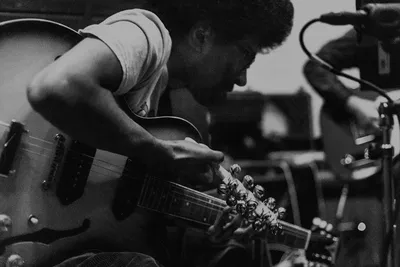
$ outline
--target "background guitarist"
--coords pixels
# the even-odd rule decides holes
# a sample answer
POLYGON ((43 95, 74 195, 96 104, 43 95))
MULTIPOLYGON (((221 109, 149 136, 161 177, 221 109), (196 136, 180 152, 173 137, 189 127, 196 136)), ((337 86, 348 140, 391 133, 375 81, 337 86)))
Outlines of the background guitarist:
MULTIPOLYGON (((223 161, 223 154, 206 146, 185 140, 175 141, 158 140, 130 118, 129 111, 141 116, 152 116, 157 114, 160 97, 168 86, 172 89, 186 87, 200 104, 208 106, 222 102, 235 85, 244 86, 246 82, 246 70, 254 60, 257 53, 269 50, 281 44, 292 29, 293 7, 289 0, 236 1, 172 0, 153 0, 146 4, 147 10, 141 9, 127 10, 114 15, 97 25, 92 25, 79 32, 86 38, 38 74, 30 84, 26 93, 33 108, 54 125, 72 137, 94 147, 127 156, 143 164, 155 173, 191 177, 190 181, 182 182, 202 183, 211 181, 213 177, 212 166, 223 161), (127 106, 127 114, 121 106, 127 106)), ((134 253, 104 253, 82 255, 63 263, 58 266, 158 266, 171 264, 167 256, 149 255, 134 253)), ((242 218, 238 217, 230 222, 217 222, 209 231, 211 237, 228 238, 235 234, 242 218)), ((152 239, 162 248, 164 244, 156 233, 152 239)))
MULTIPOLYGON (((330 41, 322 46, 317 53, 320 58, 329 63, 337 69, 342 70, 353 68, 358 68, 360 71, 360 77, 374 83, 383 88, 398 88, 400 84, 399 80, 398 65, 400 61, 399 49, 391 51, 391 61, 388 67, 395 71, 388 73, 382 74, 379 68, 378 42, 371 37, 363 36, 362 40, 358 39, 357 33, 353 28, 338 38, 330 41)), ((317 63, 308 60, 303 67, 303 72, 307 80, 312 87, 323 99, 326 107, 329 112, 342 117, 352 118, 357 125, 368 132, 376 133, 379 129, 379 114, 376 106, 373 101, 365 99, 356 94, 358 90, 350 89, 334 74, 323 68, 317 63)), ((380 229, 380 219, 378 225, 374 225, 369 232, 370 235, 378 238, 374 244, 366 244, 366 248, 361 251, 355 252, 352 247, 342 247, 342 251, 348 254, 348 258, 349 266, 379 266, 380 241, 382 234, 378 229, 380 229)), ((380 182, 380 172, 375 177, 371 179, 368 188, 357 186, 363 190, 357 190, 358 192, 365 191, 371 192, 374 197, 380 197, 381 193, 378 185, 380 182)), ((366 203, 365 208, 359 207, 358 211, 352 211, 361 214, 368 214, 368 208, 366 203)), ((398 176, 400 169, 400 165, 398 161, 394 164, 394 173, 398 176)), ((369 88, 359 88, 363 91, 369 88)))
MULTIPOLYGON (((343 113, 354 118, 355 122, 361 127, 367 128, 370 130, 379 130, 379 114, 373 102, 362 98, 356 95, 355 90, 348 88, 336 75, 325 69, 315 62, 308 60, 303 67, 303 72, 307 80, 312 87, 323 99, 325 104, 330 111, 337 113, 343 113)), ((320 58, 329 63, 339 70, 343 70, 353 68, 359 68, 361 76, 364 76, 360 68, 367 68, 367 66, 361 66, 361 64, 371 64, 372 60, 372 52, 368 56, 368 51, 373 52, 376 48, 376 42, 366 42, 359 43, 357 37, 357 32, 352 28, 342 36, 336 39, 334 39, 323 45, 317 53, 320 58)), ((371 76, 368 77, 367 80, 370 80, 371 76)))

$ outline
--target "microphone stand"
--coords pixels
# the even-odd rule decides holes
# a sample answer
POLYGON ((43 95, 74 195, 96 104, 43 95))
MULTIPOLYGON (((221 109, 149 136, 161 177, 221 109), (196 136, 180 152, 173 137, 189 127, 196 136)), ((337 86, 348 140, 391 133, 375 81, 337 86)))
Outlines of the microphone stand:
POLYGON ((385 223, 384 240, 382 251, 382 267, 398 267, 396 256, 396 222, 394 219, 394 215, 396 200, 394 197, 394 190, 395 186, 394 182, 394 178, 392 174, 392 161, 394 150, 390 142, 391 136, 391 132, 393 128, 394 120, 393 118, 395 110, 394 103, 382 102, 379 107, 380 123, 379 123, 382 134, 382 143, 381 147, 382 153, 382 167, 383 189, 383 200, 382 198, 383 206, 385 223))

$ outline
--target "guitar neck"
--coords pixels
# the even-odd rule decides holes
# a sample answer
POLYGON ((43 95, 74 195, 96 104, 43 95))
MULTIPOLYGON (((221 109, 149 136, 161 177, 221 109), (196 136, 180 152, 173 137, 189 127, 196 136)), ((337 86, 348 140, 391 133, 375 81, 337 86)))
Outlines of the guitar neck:
MULTIPOLYGON (((203 227, 208 227, 214 223, 218 215, 226 205, 225 201, 220 199, 175 183, 151 177, 147 177, 144 183, 138 202, 138 206, 149 210, 183 220, 188 222, 197 224, 203 227)), ((276 243, 283 244, 292 248, 307 249, 310 239, 311 231, 284 221, 278 221, 283 232, 275 235, 266 232, 266 238, 269 243, 276 243)))

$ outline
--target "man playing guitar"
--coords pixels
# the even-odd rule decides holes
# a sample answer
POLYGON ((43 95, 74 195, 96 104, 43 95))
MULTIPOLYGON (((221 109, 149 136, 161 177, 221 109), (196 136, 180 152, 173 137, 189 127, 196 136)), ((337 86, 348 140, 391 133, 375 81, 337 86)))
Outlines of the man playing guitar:
MULTIPOLYGON (((257 53, 276 47, 284 41, 292 28, 293 6, 288 0, 234 1, 173 0, 169 1, 152 1, 143 9, 135 9, 123 11, 108 18, 100 24, 89 26, 79 32, 85 38, 75 46, 35 76, 27 88, 28 99, 33 108, 52 124, 75 139, 97 148, 126 156, 142 164, 156 173, 168 173, 191 178, 192 183, 210 182, 213 176, 213 166, 223 161, 223 154, 198 143, 186 140, 162 140, 156 138, 131 119, 130 112, 143 117, 157 114, 159 100, 167 85, 172 89, 186 87, 200 104, 207 106, 213 105, 225 99, 227 93, 232 90, 234 85, 244 86, 246 82, 246 70, 254 60, 257 53)), ((168 266, 169 262, 136 253, 97 253, 74 258, 57 266, 98 266, 93 264, 101 261, 120 266, 168 266)), ((221 220, 209 229, 209 234, 214 237, 229 237, 236 231, 241 220, 240 216, 221 226, 221 220)), ((159 236, 154 236, 154 241, 159 241, 159 236)))

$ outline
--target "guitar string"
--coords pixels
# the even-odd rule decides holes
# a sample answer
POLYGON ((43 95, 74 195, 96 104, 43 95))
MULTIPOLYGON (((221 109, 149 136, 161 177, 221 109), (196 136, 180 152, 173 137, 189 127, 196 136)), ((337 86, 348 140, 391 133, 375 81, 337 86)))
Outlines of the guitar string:
MULTIPOLYGON (((214 211, 220 211, 224 207, 226 206, 225 201, 194 190, 192 189, 181 186, 181 185, 170 182, 169 185, 173 187, 174 190, 170 191, 182 197, 185 201, 186 202, 190 202, 193 206, 193 204, 201 207, 210 209, 214 211), (186 194, 182 192, 182 190, 186 190, 186 194), (217 208, 212 208, 215 207, 217 208)), ((93 172, 106 176, 107 174, 92 169, 93 172)), ((107 171, 114 172, 111 170, 106 168, 107 171)), ((166 183, 162 181, 164 184, 163 183, 164 189, 166 183)), ((34 152, 26 150, 28 152, 34 153, 34 152)), ((104 167, 99 165, 98 165, 100 167, 104 167)), ((156 178, 153 179, 157 180, 156 178)))
MULTIPOLYGON (((181 200, 186 203, 190 203, 193 207, 193 205, 215 212, 222 212, 223 208, 227 206, 224 200, 208 195, 180 185, 172 182, 167 184, 172 188, 168 190, 171 192, 172 196, 176 196, 181 197, 181 200), (181 190, 185 190, 187 192, 186 194, 181 190), (188 192, 192 190, 194 192, 188 192), (199 199, 199 194, 201 196, 199 199), (187 193, 191 193, 191 195, 187 193)), ((303 234, 302 231, 296 229, 292 226, 282 225, 285 231, 289 233, 291 232, 297 236, 303 234)), ((164 189, 167 182, 163 181, 156 178, 150 178, 150 179, 158 182, 164 189)), ((169 209, 172 213, 168 215, 173 215, 175 216, 172 212, 181 210, 182 206, 184 207, 184 205, 180 205, 174 209, 169 209)), ((106 176, 106 174, 102 172, 96 171, 92 169, 93 172, 106 176)), ((155 208, 152 208, 141 205, 144 208, 159 211, 155 208)), ((34 152, 26 150, 27 152, 34 153, 34 152)), ((303 236, 308 236, 305 232, 303 236)), ((210 218, 213 214, 209 213, 210 218)), ((145 187, 148 189, 148 186, 145 187)))
MULTIPOLYGON (((87 157, 89 159, 93 159, 93 161, 92 165, 96 166, 115 173, 120 174, 120 173, 115 171, 111 169, 109 169, 101 165, 98 165, 94 164, 95 161, 104 163, 110 166, 114 166, 119 168, 123 168, 123 166, 116 165, 105 161, 103 160, 96 159, 96 158, 86 154, 75 151, 71 149, 68 149, 67 152, 73 152, 78 154, 78 155, 87 157)), ((203 199, 199 199, 199 195, 195 190, 194 192, 190 192, 195 195, 194 196, 184 195, 186 194, 181 194, 182 196, 191 197, 197 200, 203 201, 209 205, 213 205, 218 207, 221 208, 218 204, 212 203, 208 201, 203 199)), ((57 145, 57 143, 53 142, 51 142, 29 135, 27 137, 52 145, 57 145)), ((40 153, 32 151, 25 149, 22 150, 44 157, 50 158, 50 156, 40 153)), ((36 147, 41 148, 48 151, 52 151, 49 149, 45 148, 45 147, 30 143, 27 143, 30 145, 36 147)), ((0 121, 0 125, 7 127, 9 127, 10 126, 5 123, 0 121)), ((123 171, 126 173, 130 173, 130 168, 127 168, 123 171)), ((107 175, 98 171, 92 170, 92 171, 102 175, 107 175)), ((203 205, 203 207, 209 207, 204 205, 203 205)), ((205 198, 207 197, 203 196, 201 197, 205 198)), ((201 204, 196 204, 199 205, 201 204)))
MULTIPOLYGON (((124 174, 133 175, 134 173, 133 168, 123 168, 126 166, 121 166, 107 162, 106 161, 97 159, 86 154, 77 152, 73 150, 68 151, 73 152, 77 155, 74 156, 84 156, 88 159, 93 160, 92 166, 98 167, 113 173, 120 175, 124 174), (95 164, 97 163, 104 163, 104 164, 109 166, 110 167, 115 167, 124 169, 125 170, 123 172, 119 172, 112 169, 108 168, 102 164, 95 164)), ((32 153, 33 153, 39 156, 48 158, 50 159, 52 155, 48 155, 26 149, 20 149, 32 153)), ((201 196, 206 197, 208 196, 205 194, 189 188, 184 187, 189 191, 199 197, 201 196)), ((67 163, 67 160, 63 161, 67 163)))
MULTIPOLYGON (((200 207, 209 209, 213 211, 220 211, 226 206, 225 201, 211 196, 180 185, 172 182, 168 183, 172 188, 171 193, 180 196, 184 198, 184 202, 190 202, 190 204, 199 206, 200 207), (186 190, 186 193, 183 193, 182 190, 186 190)), ((107 174, 103 172, 95 171, 97 170, 92 169, 92 171, 101 175, 106 176, 107 174)), ((288 228, 287 231, 292 230, 298 233, 297 229, 288 228)), ((166 182, 160 180, 160 183, 163 183, 163 187, 165 188, 166 182)), ((105 168, 107 170, 111 172, 116 172, 112 170, 105 168)), ((26 150, 27 152, 34 153, 34 152, 26 150)), ((103 166, 97 165, 99 167, 104 168, 103 166)), ((158 181, 157 177, 153 179, 158 181)))
MULTIPOLYGON (((210 197, 212 197, 208 195, 180 185, 172 182, 168 182, 177 189, 185 190, 188 194, 183 193, 180 195, 190 197, 196 200, 198 200, 210 205, 213 205, 219 207, 220 203, 213 203, 214 202, 217 202, 213 199, 206 199, 210 197), (208 202, 210 201, 209 200, 214 201, 212 202, 208 202), (191 195, 187 195, 189 194, 193 194, 191 195)), ((108 169, 100 165, 96 165, 94 166, 99 167, 111 172, 118 174, 123 174, 110 169, 108 169)), ((101 175, 106 176, 107 176, 107 174, 103 172, 98 171, 92 168, 91 171, 92 171, 101 175)), ((30 151, 26 149, 21 149, 26 151, 28 151, 26 152, 37 154, 36 152, 30 151)), ((220 201, 221 203, 225 202, 223 200, 219 200, 218 202, 220 201)), ((70 160, 65 160, 66 164, 70 160)), ((207 205, 203 206, 207 207, 207 205)), ((43 156, 45 155, 40 155, 43 156)))
MULTIPOLYGON (((121 166, 113 164, 103 160, 97 158, 92 156, 85 153, 80 152, 72 149, 66 149, 65 152, 73 152, 78 154, 78 155, 87 157, 87 158, 92 160, 93 158, 93 161, 102 162, 111 166, 114 166, 119 168, 123 168, 126 166, 121 166)), ((55 146, 59 143, 55 142, 52 142, 45 140, 29 135, 25 136, 42 142, 44 142, 55 146)), ((34 144, 28 142, 27 144, 30 145, 44 149, 48 151, 51 151, 51 149, 46 148, 42 146, 34 144)), ((8 126, 10 125, 3 122, 0 121, 0 126, 10 127, 8 126)), ((123 155, 119 155, 125 157, 127 157, 123 155)))
MULTIPOLYGON (((95 162, 99 163, 100 162, 110 166, 113 166, 119 168, 124 168, 124 172, 130 174, 134 174, 130 171, 134 169, 132 168, 125 168, 125 166, 121 166, 113 164, 103 160, 101 160, 87 154, 76 151, 71 149, 67 149, 66 152, 72 152, 77 154, 77 156, 83 156, 93 161, 92 165, 102 168, 115 173, 120 174, 120 173, 113 170, 107 168, 101 165, 95 164, 95 162)), ((57 145, 58 144, 53 142, 53 143, 34 137, 37 140, 41 141, 46 142, 53 145, 57 145)), ((30 145, 41 148, 45 149, 45 148, 35 144, 29 143, 28 144, 30 145)), ((1 125, 9 127, 9 125, 5 124, 6 123, 0 121, 1 125)), ((35 154, 36 154, 40 156, 45 156, 45 154, 40 153, 36 152, 35 154)), ((28 135, 28 137, 32 138, 32 136, 28 135)), ((197 193, 195 190, 194 193, 195 191, 197 195, 197 193)), ((47 156, 50 157, 52 156, 47 156)))

